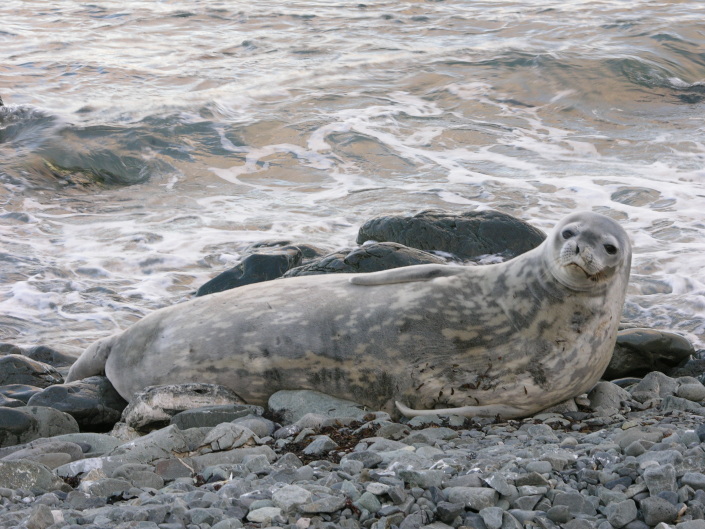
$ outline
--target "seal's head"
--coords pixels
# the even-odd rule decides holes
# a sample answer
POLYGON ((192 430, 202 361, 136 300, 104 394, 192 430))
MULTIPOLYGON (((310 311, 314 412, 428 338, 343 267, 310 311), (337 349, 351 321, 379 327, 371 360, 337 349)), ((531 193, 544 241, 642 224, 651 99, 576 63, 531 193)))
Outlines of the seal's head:
POLYGON ((572 214, 562 220, 556 227, 546 243, 546 256, 548 268, 555 280, 568 289, 579 291, 602 291, 618 276, 622 278, 628 277, 631 260, 631 246, 628 236, 621 226, 611 218, 591 212, 581 212, 572 214))

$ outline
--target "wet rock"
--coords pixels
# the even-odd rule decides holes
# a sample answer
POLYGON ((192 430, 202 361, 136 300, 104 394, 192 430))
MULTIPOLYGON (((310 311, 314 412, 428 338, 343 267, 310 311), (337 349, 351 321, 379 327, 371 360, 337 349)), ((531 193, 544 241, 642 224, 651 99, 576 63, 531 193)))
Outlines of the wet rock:
POLYGON ((631 376, 643 376, 652 371, 666 372, 678 366, 696 352, 688 340, 678 334, 650 329, 635 328, 623 330, 618 333, 617 340, 611 361, 603 377, 608 380, 631 376))
POLYGON ((0 408, 0 447, 23 444, 40 438, 78 432, 79 428, 75 420, 69 415, 53 408, 29 406, 14 408, 0 408))
POLYGON ((0 392, 0 407, 6 407, 10 408, 15 407, 21 407, 26 405, 26 403, 20 400, 12 398, 7 397, 0 392))
POLYGON ((127 403, 117 392, 107 378, 103 376, 94 376, 66 384, 57 384, 47 388, 31 397, 27 405, 51 407, 69 414, 74 417, 81 428, 85 430, 108 428, 113 426, 119 419, 127 403))
POLYGON ((169 423, 172 417, 179 412, 189 409, 200 408, 205 406, 242 404, 241 399, 231 390, 222 386, 211 384, 191 383, 184 384, 152 386, 137 394, 123 412, 122 421, 130 427, 142 431, 161 427, 169 423))
POLYGON ((200 287, 196 293, 197 297, 219 292, 254 283, 275 279, 280 277, 289 270, 300 265, 303 255, 302 251, 296 247, 286 247, 278 250, 266 252, 261 251, 248 256, 240 263, 234 267, 220 274, 200 287))
POLYGON ((33 395, 42 391, 44 388, 22 384, 10 384, 8 385, 0 386, 0 393, 10 399, 15 399, 20 401, 25 405, 33 395))
POLYGON ((244 417, 261 415, 264 411, 263 407, 241 404, 224 404, 226 405, 206 406, 190 409, 177 413, 171 418, 170 422, 183 430, 196 427, 213 427, 225 422, 230 422, 244 417))
POLYGON ((42 464, 27 460, 20 460, 18 461, 0 461, 0 481, 3 487, 16 490, 18 489, 31 490, 50 491, 60 489, 65 486, 64 482, 42 464))
POLYGON ((355 249, 346 249, 338 251, 286 272, 285 277, 334 273, 366 273, 420 264, 445 264, 447 260, 426 252, 394 243, 389 242, 385 243, 370 243, 355 249))
POLYGON ((307 390, 293 391, 283 390, 274 393, 269 399, 268 407, 273 414, 280 419, 283 424, 289 424, 297 421, 308 413, 315 413, 330 417, 350 417, 361 418, 369 413, 363 406, 357 403, 323 394, 315 391, 307 390))
POLYGON ((21 384, 45 388, 54 384, 58 384, 63 382, 63 378, 59 372, 50 365, 36 361, 19 354, 8 354, 10 355, 0 356, 0 386, 15 384, 21 384))
POLYGON ((543 242, 546 236, 538 229, 510 215, 496 211, 487 210, 454 214, 438 211, 424 211, 411 217, 399 216, 385 216, 369 220, 360 228, 357 240, 359 244, 369 240, 394 242, 427 251, 440 251, 452 254, 462 259, 470 259, 489 254, 501 254, 509 259, 534 248, 543 242))
POLYGON ((62 353, 46 346, 41 345, 27 349, 23 354, 27 357, 36 361, 51 365, 56 368, 71 366, 76 360, 76 357, 62 353))

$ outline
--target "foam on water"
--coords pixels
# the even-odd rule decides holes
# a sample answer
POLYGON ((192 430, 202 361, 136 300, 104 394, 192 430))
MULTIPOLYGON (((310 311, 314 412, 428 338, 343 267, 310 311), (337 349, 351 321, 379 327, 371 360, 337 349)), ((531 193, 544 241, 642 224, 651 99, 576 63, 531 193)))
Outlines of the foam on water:
POLYGON ((0 112, 0 339, 20 344, 77 348, 126 326, 156 308, 185 300, 209 278, 240 261, 255 244, 286 241, 314 244, 328 251, 353 246, 358 227, 371 216, 439 208, 454 211, 499 208, 549 230, 558 219, 576 209, 600 211, 621 221, 634 241, 635 253, 625 321, 682 332, 702 348, 705 343, 705 131, 703 125, 705 68, 698 55, 705 43, 699 28, 705 9, 698 1, 641 5, 636 15, 632 3, 537 0, 518 2, 378 2, 369 5, 322 1, 286 2, 267 0, 234 9, 184 1, 84 5, 64 0, 48 0, 39 11, 14 0, 1 5, 3 68, 0 90, 6 105, 0 112))

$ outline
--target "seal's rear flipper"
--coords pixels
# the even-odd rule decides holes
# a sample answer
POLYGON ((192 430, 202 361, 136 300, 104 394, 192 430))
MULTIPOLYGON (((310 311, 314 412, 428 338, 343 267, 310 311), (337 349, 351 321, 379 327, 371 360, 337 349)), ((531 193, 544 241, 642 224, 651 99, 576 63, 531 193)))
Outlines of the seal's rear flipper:
POLYGON ((98 340, 90 345, 81 355, 75 363, 71 367, 65 381, 70 382, 83 379, 92 376, 105 374, 105 366, 112 347, 119 334, 98 340))
POLYGON ((495 417, 499 416, 502 420, 527 416, 527 411, 512 406, 502 405, 466 406, 454 408, 419 410, 411 409, 397 401, 395 403, 397 408, 404 416, 409 417, 435 415, 454 415, 468 417, 474 417, 478 416, 487 417, 495 417))
POLYGON ((449 277, 461 274, 467 267, 447 265, 416 265, 370 273, 355 275, 348 280, 354 285, 371 286, 410 282, 429 281, 441 277, 449 277))

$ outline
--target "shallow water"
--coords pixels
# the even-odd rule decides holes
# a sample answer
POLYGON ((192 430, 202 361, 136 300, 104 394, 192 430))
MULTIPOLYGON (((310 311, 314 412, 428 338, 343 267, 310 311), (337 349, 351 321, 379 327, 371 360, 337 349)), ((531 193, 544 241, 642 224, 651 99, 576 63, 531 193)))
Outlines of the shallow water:
POLYGON ((26 345, 43 344, 75 350, 134 321, 150 311, 188 298, 206 280, 239 261, 253 243, 284 241, 311 243, 330 250, 353 245, 359 225, 375 215, 439 208, 451 211, 492 208, 512 213, 546 230, 574 209, 600 211, 621 221, 632 237, 636 253, 624 321, 685 333, 700 348, 705 342, 705 36, 705 4, 694 1, 573 1, 471 2, 456 0, 358 3, 321 1, 207 2, 24 2, 7 0, 0 5, 0 93, 6 104, 0 113, 0 340, 26 345))

